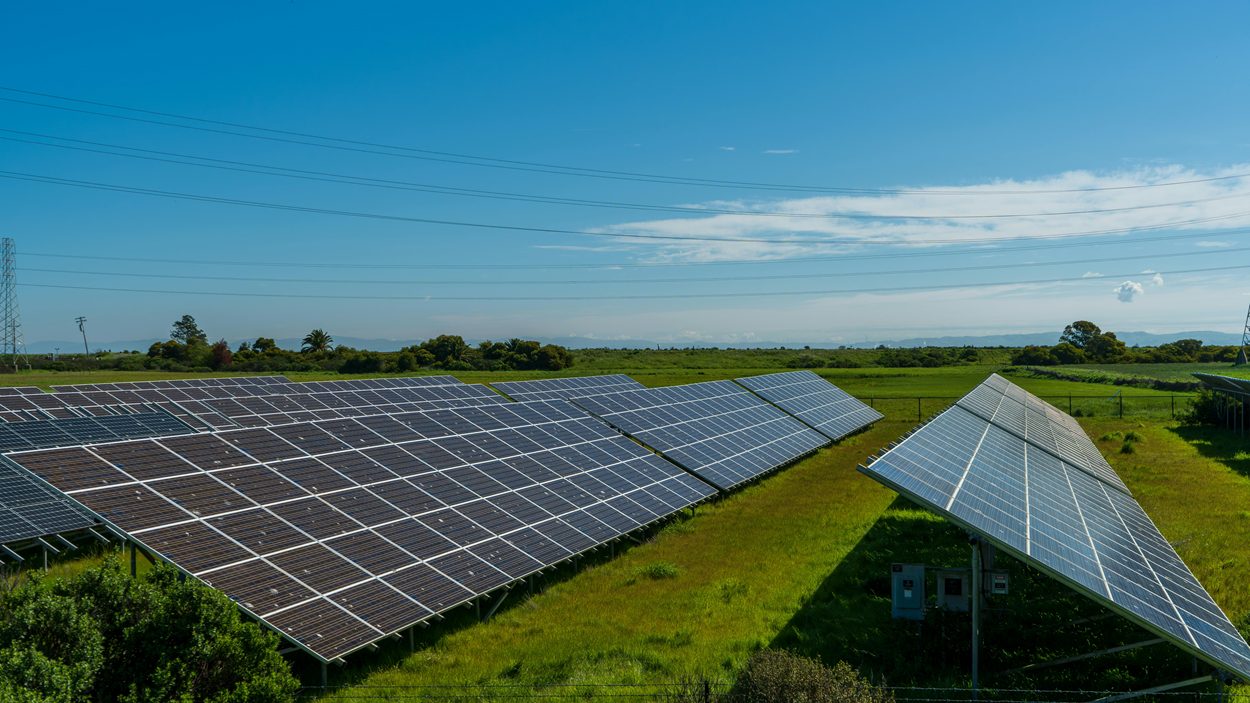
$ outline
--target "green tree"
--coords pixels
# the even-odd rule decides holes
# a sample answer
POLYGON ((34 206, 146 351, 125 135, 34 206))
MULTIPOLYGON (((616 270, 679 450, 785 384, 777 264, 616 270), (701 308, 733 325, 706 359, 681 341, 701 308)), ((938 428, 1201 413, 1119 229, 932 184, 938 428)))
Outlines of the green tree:
POLYGON ((318 328, 311 331, 303 338, 301 352, 306 353, 311 353, 326 352, 330 350, 333 344, 333 338, 326 332, 322 329, 318 328))
POLYGON ((446 365, 453 362, 465 363, 469 355, 470 348, 461 336, 455 335, 442 335, 421 343, 420 348, 429 352, 434 359, 435 363, 446 365))
POLYGON ((252 345, 253 350, 259 353, 264 353, 278 349, 275 340, 271 338, 258 337, 252 345))
POLYGON ((1094 338, 1102 334, 1100 327, 1093 322, 1082 320, 1078 320, 1066 326, 1060 338, 1060 343, 1067 343, 1079 349, 1085 349, 1090 341, 1094 338))
POLYGON ((1051 353, 1060 364, 1079 364, 1085 362, 1085 354, 1083 350, 1068 342, 1062 342, 1051 348, 1051 353))
POLYGON ((1095 361, 1103 363, 1113 363, 1121 360, 1127 355, 1127 348, 1124 342, 1118 339, 1114 333, 1106 332, 1095 336, 1088 340, 1084 349, 1088 357, 1095 361))
POLYGON ((1014 365, 1052 365, 1058 362, 1050 348, 1033 345, 1029 345, 1022 348, 1011 357, 1011 363, 1014 365))
POLYGON ((170 338, 185 345, 200 344, 207 344, 207 335, 198 325, 194 317, 188 314, 182 316, 179 320, 174 322, 171 332, 170 338))

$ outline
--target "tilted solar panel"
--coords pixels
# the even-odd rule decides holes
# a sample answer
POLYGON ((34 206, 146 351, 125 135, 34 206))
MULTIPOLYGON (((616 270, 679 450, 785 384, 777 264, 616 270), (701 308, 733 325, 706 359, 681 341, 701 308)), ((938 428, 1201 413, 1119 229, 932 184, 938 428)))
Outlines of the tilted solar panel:
MULTIPOLYGON (((87 511, 61 494, 49 488, 26 472, 0 460, 0 544, 9 544, 89 527, 97 522, 87 511)), ((146 413, 133 415, 39 421, 0 425, 0 452, 46 448, 122 439, 187 433, 191 428, 166 413, 146 413)))
POLYGON ((623 391, 573 399, 575 403, 641 441, 720 489, 727 490, 795 460, 827 444, 828 439, 731 381, 713 381, 686 385, 623 391))
POLYGON ((596 395, 623 390, 639 389, 646 388, 641 383, 623 374, 604 375, 522 381, 507 381, 491 382, 493 386, 517 401, 557 399, 558 398, 569 399, 582 396, 596 395))
POLYGON ((1127 492, 1127 488, 1080 426, 1076 420, 996 374, 992 374, 988 379, 957 402, 959 406, 1042 449, 1054 454, 1070 465, 1085 471, 1120 490, 1127 492))
POLYGON ((1250 397, 1250 379, 1246 379, 1221 375, 1194 372, 1193 375, 1204 383, 1207 387, 1217 391, 1244 397, 1250 397))
POLYGON ((241 606, 319 658, 331 661, 448 609, 674 513, 715 494, 711 487, 649 452, 566 401, 503 404, 324 421, 10 455, 11 459, 74 497, 139 542, 234 599, 241 606))
POLYGON ((260 385, 291 382, 284 376, 241 376, 216 378, 206 377, 196 377, 185 379, 141 381, 86 384, 57 385, 52 388, 58 392, 82 392, 177 388, 198 387, 218 387, 260 385))
POLYGON ((805 370, 770 374, 736 379, 736 381, 758 395, 796 417, 834 441, 856 432, 881 419, 883 415, 813 372, 805 370))
POLYGON ((1085 470, 956 404, 860 471, 991 541, 1001 549, 1216 666, 1250 680, 1250 648, 1128 491, 1085 470))

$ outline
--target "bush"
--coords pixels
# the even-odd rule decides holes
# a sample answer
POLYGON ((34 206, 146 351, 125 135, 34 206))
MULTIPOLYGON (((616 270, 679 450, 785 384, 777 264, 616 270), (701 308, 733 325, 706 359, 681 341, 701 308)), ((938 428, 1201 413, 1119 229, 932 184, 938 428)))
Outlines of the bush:
POLYGON ((645 566, 638 569, 638 574, 654 580, 658 580, 675 578, 679 575, 679 570, 677 566, 668 562, 656 562, 645 566))
POLYGON ((0 595, 0 700, 45 701, 91 700, 136 703, 143 701, 211 701, 215 703, 281 703, 293 701, 299 685, 277 648, 278 637, 241 618, 238 609, 227 597, 193 580, 182 581, 171 567, 160 565, 138 580, 124 573, 118 560, 108 560, 105 564, 65 580, 26 579, 0 595))
POLYGON ((848 664, 842 661, 830 668, 818 661, 782 650, 762 650, 752 655, 743 671, 739 676, 735 688, 736 699, 746 703, 894 703, 893 694, 884 688, 870 683, 848 664))

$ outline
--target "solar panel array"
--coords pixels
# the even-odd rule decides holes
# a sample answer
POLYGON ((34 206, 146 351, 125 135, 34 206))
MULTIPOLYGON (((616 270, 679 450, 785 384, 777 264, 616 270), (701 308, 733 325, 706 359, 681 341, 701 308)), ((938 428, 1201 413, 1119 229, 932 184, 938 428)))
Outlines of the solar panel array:
POLYGON ((157 380, 87 384, 57 385, 52 388, 59 392, 81 392, 181 388, 226 387, 252 386, 292 382, 284 376, 241 376, 216 378, 200 377, 185 379, 157 380))
POLYGON ((805 370, 762 375, 736 379, 738 383, 785 411, 795 416, 830 439, 836 441, 863 428, 885 417, 880 413, 813 372, 805 370))
POLYGON ((731 381, 714 381, 686 385, 615 392, 573 399, 577 404, 721 489, 727 490, 814 451, 828 442, 825 437, 731 381))
POLYGON ((200 431, 277 424, 317 419, 507 402, 486 386, 463 384, 449 375, 405 378, 362 379, 301 383, 292 383, 281 377, 245 377, 214 380, 231 382, 196 384, 213 379, 62 386, 59 393, 0 397, 0 420, 16 422, 63 417, 118 414, 165 410, 200 431))
MULTIPOLYGON (((1011 431, 984 417, 993 395, 976 390, 969 404, 982 409, 974 413, 962 402, 947 410, 860 471, 971 530, 980 534, 1004 550, 1216 666, 1250 679, 1250 648, 1124 486, 1065 459, 1062 445, 1031 441, 1016 424, 1011 431)), ((986 383, 996 393, 1040 412, 1026 421, 1038 423, 1038 436, 1046 436, 1041 426, 1048 422, 1051 436, 1062 436, 1070 429, 1057 409, 1036 409, 1031 398, 1000 377, 986 383)), ((1013 407, 1008 415, 1019 417, 1013 407)))
POLYGON ((491 382, 493 386, 517 401, 536 400, 565 399, 626 390, 646 388, 641 383, 623 374, 604 375, 523 381, 491 382))
POLYGON ((10 454, 9 458, 75 498, 151 550, 235 599, 240 605, 321 659, 329 661, 711 496, 715 490, 562 400, 342 419, 10 454))
POLYGON ((1203 382, 1206 386, 1214 390, 1250 399, 1250 379, 1246 379, 1221 375, 1202 373, 1194 373, 1193 375, 1203 382))
MULTIPOLYGON (((95 519, 78 505, 11 464, 0 461, 0 544, 11 544, 51 535, 83 529, 95 524, 95 519)), ((38 421, 0 425, 0 451, 7 452, 131 438, 184 433, 190 430, 185 424, 165 413, 151 413, 125 416, 38 421)))

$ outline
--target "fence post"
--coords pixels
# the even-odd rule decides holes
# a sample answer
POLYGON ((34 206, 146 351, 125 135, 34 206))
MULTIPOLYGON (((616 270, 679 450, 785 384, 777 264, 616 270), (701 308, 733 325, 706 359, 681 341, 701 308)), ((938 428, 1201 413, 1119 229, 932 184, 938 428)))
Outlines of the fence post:
POLYGON ((917 397, 917 422, 920 422, 922 419, 922 414, 921 403, 922 399, 919 397, 917 397))
POLYGON ((1119 419, 1123 419, 1124 397, 1122 393, 1119 396, 1119 419))
POLYGON ((1068 414, 1072 416, 1073 408, 1073 399, 1071 394, 1070 393, 1068 398, 1069 402, 1068 403, 1069 407, 1068 414))
POLYGON ((1170 419, 1175 419, 1175 395, 1171 395, 1170 397, 1171 403, 1170 419))

